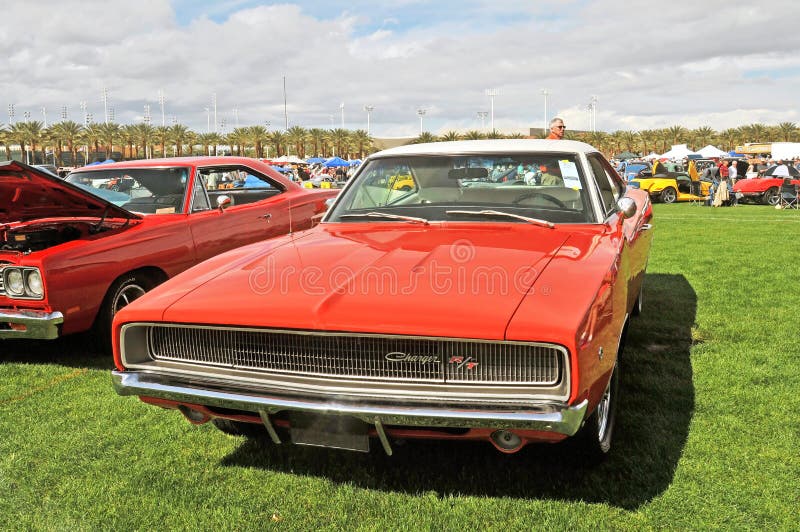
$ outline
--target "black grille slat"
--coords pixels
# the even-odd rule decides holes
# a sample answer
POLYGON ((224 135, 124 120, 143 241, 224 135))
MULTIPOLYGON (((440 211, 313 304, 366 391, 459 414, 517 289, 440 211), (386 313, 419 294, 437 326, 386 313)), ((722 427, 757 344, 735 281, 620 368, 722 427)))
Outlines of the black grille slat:
POLYGON ((384 381, 552 386, 558 384, 562 377, 564 359, 560 347, 534 344, 393 336, 298 333, 287 331, 203 327, 149 326, 148 343, 151 357, 155 360, 274 373, 311 376, 338 377, 384 381))

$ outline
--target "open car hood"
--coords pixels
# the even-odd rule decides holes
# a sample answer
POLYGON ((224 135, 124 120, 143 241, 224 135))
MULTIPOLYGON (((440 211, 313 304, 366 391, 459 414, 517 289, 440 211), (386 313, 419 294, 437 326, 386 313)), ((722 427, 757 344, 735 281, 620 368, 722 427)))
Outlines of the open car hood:
POLYGON ((48 173, 17 161, 0 162, 0 223, 21 222, 42 218, 83 217, 95 217, 140 219, 141 216, 115 205, 76 186, 48 173))

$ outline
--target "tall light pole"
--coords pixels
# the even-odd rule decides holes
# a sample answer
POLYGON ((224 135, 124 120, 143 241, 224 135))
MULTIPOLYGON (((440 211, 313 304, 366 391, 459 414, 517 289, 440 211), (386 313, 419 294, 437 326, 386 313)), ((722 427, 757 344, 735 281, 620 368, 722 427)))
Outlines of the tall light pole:
POLYGON ((422 108, 418 108, 417 111, 420 121, 420 135, 422 135, 423 131, 423 118, 427 112, 426 109, 422 108))
POLYGON ((341 128, 344 129, 344 106, 345 108, 344 102, 341 102, 339 108, 340 106, 341 116, 341 128))
POLYGON ((87 106, 86 101, 82 101, 80 102, 80 106, 83 116, 83 118, 84 126, 88 125, 87 112, 87 106))
POLYGON ((233 110, 235 126, 237 128, 239 128, 239 121, 238 108, 234 106, 233 110))
POLYGON ((207 115, 207 133, 209 133, 211 132, 210 125, 210 109, 207 105, 204 109, 206 111, 207 115))
POLYGON ((499 91, 496 89, 487 89, 486 92, 487 96, 489 96, 490 100, 491 127, 492 132, 496 131, 495 130, 494 123, 494 97, 498 95, 499 91))
POLYGON ((66 121, 68 117, 68 115, 67 106, 62 106, 61 115, 61 117, 62 121, 66 121))
POLYGON ((596 111, 598 98, 593 94, 590 101, 591 111, 591 128, 593 132, 596 132, 596 111))
POLYGON ((485 120, 489 113, 486 111, 478 111, 477 114, 478 118, 480 118, 481 122, 481 130, 485 130, 485 120))
POLYGON ((46 107, 44 106, 40 108, 43 116, 43 127, 46 128, 48 127, 47 118, 47 116, 46 107))
POLYGON ((163 90, 159 89, 158 94, 158 99, 160 106, 161 110, 162 122, 162 126, 165 126, 165 99, 163 90))
POLYGON ((13 124, 15 115, 15 105, 13 104, 9 104, 8 107, 9 124, 13 124))
POLYGON ((218 131, 217 110, 217 95, 215 91, 212 96, 212 101, 214 113, 214 132, 217 133, 218 131))
POLYGON ((150 105, 148 104, 144 104, 144 108, 143 121, 146 125, 150 125, 151 123, 151 114, 150 105))
POLYGON ((108 111, 108 99, 109 97, 107 88, 103 87, 102 92, 102 99, 104 106, 104 122, 107 124, 109 120, 108 111))
POLYGON ((549 119, 548 112, 548 100, 550 94, 546 88, 541 90, 541 93, 544 97, 544 125, 543 130, 546 135, 549 127, 548 121, 549 119))
POLYGON ((28 123, 31 115, 29 111, 24 111, 23 115, 25 120, 25 123, 28 123))
POLYGON ((364 109, 367 113, 367 134, 369 137, 370 131, 370 117, 371 113, 374 109, 374 106, 370 105, 366 105, 365 104, 364 109))

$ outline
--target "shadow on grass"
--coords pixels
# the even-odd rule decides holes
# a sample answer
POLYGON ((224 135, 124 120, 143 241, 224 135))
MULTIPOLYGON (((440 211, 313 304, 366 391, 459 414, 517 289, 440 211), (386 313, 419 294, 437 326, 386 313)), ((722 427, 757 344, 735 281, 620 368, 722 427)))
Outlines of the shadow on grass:
POLYGON ((385 456, 376 440, 372 442, 372 452, 365 454, 288 445, 276 446, 261 440, 247 440, 222 462, 226 466, 253 467, 320 477, 365 488, 416 494, 433 491, 440 496, 479 496, 566 500, 605 503, 627 509, 635 509, 665 491, 671 482, 685 443, 694 406, 690 352, 697 297, 687 280, 681 275, 651 274, 646 277, 646 306, 642 316, 632 321, 622 362, 620 407, 613 452, 602 464, 592 466, 584 462, 569 443, 556 445, 532 445, 513 455, 501 455, 489 443, 459 442, 411 441, 396 447, 394 457, 385 456))
POLYGON ((113 360, 110 354, 105 354, 97 345, 97 341, 88 333, 82 333, 67 336, 53 340, 0 340, 0 364, 6 363, 29 364, 54 364, 66 367, 112 370, 113 360))

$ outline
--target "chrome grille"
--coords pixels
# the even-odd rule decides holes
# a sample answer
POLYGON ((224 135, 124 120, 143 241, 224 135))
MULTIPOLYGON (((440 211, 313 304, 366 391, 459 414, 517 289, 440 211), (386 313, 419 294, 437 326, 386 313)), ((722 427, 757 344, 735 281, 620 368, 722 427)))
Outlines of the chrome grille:
POLYGON ((4 286, 4 278, 3 273, 4 267, 0 265, 0 295, 4 295, 6 294, 4 286))
POLYGON ((150 326, 148 332, 148 351, 153 360, 296 375, 378 380, 441 383, 500 384, 550 386, 558 384, 562 378, 564 359, 562 347, 538 344, 414 337, 368 335, 178 326, 150 326))

